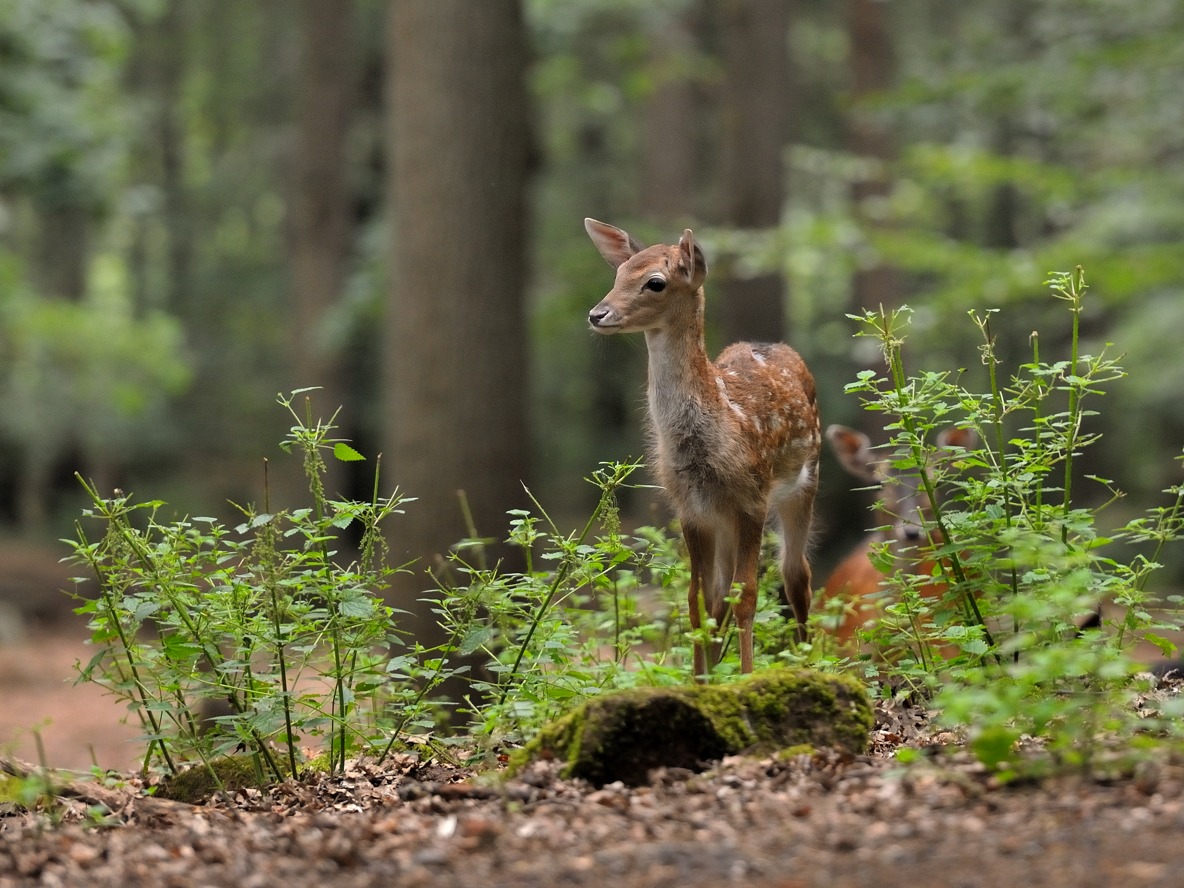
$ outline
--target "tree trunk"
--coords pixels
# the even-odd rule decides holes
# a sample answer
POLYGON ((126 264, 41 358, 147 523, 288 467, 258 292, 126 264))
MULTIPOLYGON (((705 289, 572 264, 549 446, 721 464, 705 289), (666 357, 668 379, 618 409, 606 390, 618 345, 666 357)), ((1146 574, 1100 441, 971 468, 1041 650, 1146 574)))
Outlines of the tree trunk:
POLYGON ((78 192, 74 172, 64 172, 64 181, 48 189, 38 202, 38 243, 37 282, 42 293, 47 297, 77 302, 85 298, 87 287, 87 271, 92 211, 85 198, 78 192))
MULTIPOLYGON (((356 424, 358 405, 352 402, 342 372, 341 344, 331 338, 331 315, 341 298, 353 234, 346 156, 346 143, 357 87, 352 36, 353 0, 302 0, 301 55, 296 116, 296 150, 293 158, 290 239, 293 299, 291 365, 287 375, 292 387, 319 386, 322 390, 313 399, 319 413, 327 418, 340 407, 338 422, 346 437, 355 437, 348 429, 356 424)), ((326 490, 333 497, 342 491, 346 478, 341 463, 329 460, 326 490)))
POLYGON ((156 133, 158 139, 163 213, 168 235, 167 260, 167 303, 187 322, 192 322, 201 312, 193 296, 193 212, 186 180, 187 149, 183 103, 188 50, 187 39, 192 22, 186 4, 169 4, 152 30, 150 76, 155 77, 156 133))
POLYGON ((649 134, 641 143, 640 218, 665 228, 693 217, 697 183, 696 156, 699 97, 691 75, 693 60, 698 53, 690 11, 683 9, 662 18, 650 36, 653 49, 648 72, 654 83, 637 123, 640 132, 649 134))
POLYGON ((479 533, 503 539, 507 526, 505 511, 520 504, 527 461, 526 394, 526 324, 523 301, 526 278, 526 193, 529 141, 525 33, 517 0, 393 0, 390 6, 389 126, 393 275, 385 332, 387 474, 406 495, 418 497, 393 529, 395 554, 426 559, 395 588, 396 605, 417 612, 413 628, 425 643, 434 639, 434 619, 418 598, 426 584, 422 569, 468 533, 458 501, 458 491, 464 490, 479 533))
MULTIPOLYGON (((788 33, 792 4, 786 0, 728 0, 723 9, 722 40, 725 74, 721 97, 723 113, 721 195, 723 222, 738 229, 772 229, 778 227, 786 195, 783 156, 789 137, 791 90, 788 33)), ((785 336, 785 286, 780 272, 772 272, 746 278, 730 272, 717 287, 719 308, 711 315, 721 320, 725 341, 750 340, 778 341, 785 336)))
MULTIPOLYGON (((848 35, 851 48, 852 92, 855 108, 850 118, 850 143, 853 154, 878 160, 885 164, 893 158, 894 150, 891 138, 884 128, 859 111, 860 102, 892 85, 895 67, 887 5, 880 0, 850 0, 847 10, 848 35)), ((852 297, 855 309, 897 304, 901 301, 902 284, 899 271, 886 262, 856 269, 852 283, 852 297)), ((891 190, 886 171, 881 174, 856 182, 851 189, 857 217, 863 218, 865 225, 871 224, 862 210, 866 202, 886 197, 891 190)))

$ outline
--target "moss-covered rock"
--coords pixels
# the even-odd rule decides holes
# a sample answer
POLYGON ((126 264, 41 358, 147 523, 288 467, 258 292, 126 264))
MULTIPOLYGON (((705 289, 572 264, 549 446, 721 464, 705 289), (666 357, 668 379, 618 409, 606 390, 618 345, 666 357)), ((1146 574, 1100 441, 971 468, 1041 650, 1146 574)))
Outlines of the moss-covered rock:
POLYGON ((701 770, 711 761, 733 753, 769 754, 794 746, 835 747, 856 753, 865 750, 873 718, 871 704, 862 685, 851 678, 805 670, 771 669, 730 685, 643 688, 597 697, 543 729, 516 760, 518 766, 540 757, 564 759, 566 776, 579 777, 599 785, 618 780, 634 786, 646 782, 649 770, 662 766, 701 770))
MULTIPOLYGON (((239 754, 212 759, 209 765, 197 764, 161 781, 157 789, 157 797, 194 804, 198 803, 220 790, 233 793, 246 788, 262 788, 275 782, 272 774, 261 770, 260 765, 249 755, 239 754)), ((281 760, 279 764, 286 773, 285 763, 281 760)))

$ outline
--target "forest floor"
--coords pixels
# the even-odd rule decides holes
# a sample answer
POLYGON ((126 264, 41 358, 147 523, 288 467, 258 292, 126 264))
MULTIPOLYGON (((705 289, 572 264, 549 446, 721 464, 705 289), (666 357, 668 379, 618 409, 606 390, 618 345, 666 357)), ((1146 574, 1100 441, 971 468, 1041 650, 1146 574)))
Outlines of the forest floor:
MULTIPOLYGON (((83 772, 65 787, 61 822, 55 826, 14 806, 0 807, 0 886, 352 886, 655 886, 877 886, 1178 886, 1184 869, 1184 762, 1168 759, 1147 763, 1126 776, 1103 779, 1076 776, 1001 785, 954 743, 954 738, 928 728, 920 711, 880 708, 871 750, 858 758, 824 754, 787 761, 736 757, 705 772, 657 771, 647 787, 597 787, 558 778, 554 764, 541 763, 514 780, 493 782, 464 768, 403 754, 382 767, 356 762, 342 778, 315 777, 263 793, 251 791, 193 806, 146 796, 133 777, 96 784, 83 772), (926 748, 924 761, 902 768, 892 756, 901 743, 926 748), (111 812, 102 828, 85 825, 85 811, 96 804, 111 812)), ((47 762, 84 769, 91 758, 133 768, 132 729, 119 725, 115 703, 51 675, 86 652, 73 639, 39 638, 26 650, 0 650, 0 692, 6 715, 5 754, 28 759, 30 746, 9 743, 12 725, 53 721, 42 729, 47 762), (82 728, 62 730, 77 718, 82 728)), ((1159 693, 1181 692, 1171 684, 1159 693)))

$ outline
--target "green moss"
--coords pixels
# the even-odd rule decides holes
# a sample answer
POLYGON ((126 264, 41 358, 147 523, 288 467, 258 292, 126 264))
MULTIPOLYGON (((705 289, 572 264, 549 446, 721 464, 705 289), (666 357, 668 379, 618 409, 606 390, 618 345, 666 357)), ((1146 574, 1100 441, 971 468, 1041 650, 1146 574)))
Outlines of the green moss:
POLYGON ((776 758, 785 761, 802 756, 813 756, 818 752, 817 748, 808 744, 800 744, 779 750, 776 754, 776 758))
POLYGON ((0 775, 0 803, 7 803, 19 805, 23 805, 25 800, 24 785, 24 781, 19 778, 7 775, 0 775))
POLYGON ((641 688, 596 698, 545 728, 512 762, 512 771, 537 758, 559 758, 565 761, 565 773, 599 784, 619 780, 630 784, 644 783, 650 770, 660 766, 700 769, 706 763, 731 753, 771 754, 790 747, 836 747, 857 753, 865 748, 872 723, 872 708, 862 685, 850 678, 803 670, 771 669, 731 685, 672 688, 641 688))
POLYGON ((308 772, 327 774, 332 770, 330 757, 328 752, 322 752, 300 764, 299 771, 302 774, 308 772))
POLYGON ((255 759, 249 755, 233 755, 212 760, 209 765, 195 765, 161 782, 156 793, 160 797, 195 804, 220 791, 234 792, 247 788, 262 788, 272 783, 271 775, 262 771, 255 759))

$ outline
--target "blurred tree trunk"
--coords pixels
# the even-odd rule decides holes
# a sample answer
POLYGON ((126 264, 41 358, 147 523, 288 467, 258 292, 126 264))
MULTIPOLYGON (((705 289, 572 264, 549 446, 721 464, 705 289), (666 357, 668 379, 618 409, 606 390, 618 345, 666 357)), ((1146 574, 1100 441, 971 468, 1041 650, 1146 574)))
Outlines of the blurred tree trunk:
POLYGON ((51 182, 38 197, 37 283, 44 296, 80 302, 86 294, 92 207, 85 194, 81 193, 76 173, 63 169, 61 181, 51 182))
MULTIPOLYGON (((44 298, 80 301, 86 296, 92 207, 85 186, 75 171, 64 168, 54 171, 54 176, 37 196, 34 203, 37 221, 34 274, 40 293, 44 298)), ((54 465, 71 442, 49 439, 22 448, 16 494, 17 518, 24 531, 37 536, 46 530, 50 516, 51 487, 54 480, 54 465)))
POLYGON ((653 51, 647 72, 653 83, 638 122, 639 129, 650 137, 641 139, 641 172, 639 217, 663 228, 685 221, 694 215, 693 207, 696 196, 696 156, 699 97, 692 77, 693 61, 698 54, 692 16, 694 8, 678 9, 660 20, 658 32, 651 35, 653 51))
MULTIPOLYGON (((790 132, 791 85, 788 34, 793 4, 787 0, 729 0, 722 6, 722 52, 725 72, 720 99, 723 118, 721 196, 723 223, 734 228, 764 230, 778 228, 786 195, 783 155, 790 132)), ((725 343, 740 340, 781 340, 785 335, 785 288, 781 273, 773 272, 742 278, 731 272, 722 281, 715 309, 708 314, 721 320, 725 343)))
MULTIPOLYGON (((886 165, 894 156, 894 147, 887 130, 860 110, 860 103, 892 86, 895 73, 895 63, 887 4, 879 0, 849 0, 847 11, 848 42, 851 48, 852 95, 855 108, 850 117, 850 148, 855 155, 880 161, 883 165, 878 173, 854 183, 852 193, 856 214, 866 224, 872 224, 865 211, 869 203, 887 197, 891 187, 886 165)), ((852 283, 852 297, 855 308, 874 308, 880 305, 896 305, 901 301, 902 283, 899 271, 886 262, 881 262, 856 269, 852 283)))
POLYGON ((193 264, 192 209, 185 178, 186 148, 183 91, 188 52, 186 44, 190 20, 184 3, 172 3, 165 8, 155 40, 152 67, 157 86, 157 132, 160 148, 161 182, 165 219, 168 231, 167 275, 168 302, 185 320, 192 321, 200 310, 193 302, 193 264))
POLYGON ((526 192, 530 146, 524 23, 518 0, 393 0, 389 8, 388 144, 391 158, 391 185, 393 278, 385 331, 386 451, 392 464, 386 472, 405 494, 419 498, 393 528, 395 556, 427 559, 395 588, 398 606, 417 612, 413 627, 421 641, 432 641, 437 629, 427 607, 416 600, 426 584, 422 569, 468 534, 456 494, 463 489, 480 534, 503 538, 507 527, 506 510, 521 504, 527 464, 526 387, 526 324, 523 301, 526 279, 526 192))
MULTIPOLYGON (((93 186, 75 162, 52 160, 40 172, 42 179, 31 201, 35 219, 31 272, 40 296, 46 299, 80 302, 87 296, 92 223, 101 197, 94 193, 93 186)), ((16 516, 21 529, 33 536, 46 532, 51 514, 51 498, 55 463, 73 442, 47 439, 21 448, 16 481, 16 516)))
MULTIPOLYGON (((1000 250, 1015 249, 1022 241, 1018 230, 1022 211, 1022 196, 1012 181, 1003 181, 994 188, 985 215, 983 244, 990 248, 1000 250)), ((1032 35, 1031 18, 1032 11, 1029 4, 1016 0, 1000 3, 998 12, 1002 36, 1016 47, 1021 58, 1034 59, 1041 51, 1032 35)), ((1000 158, 1013 158, 1017 151, 1017 123, 1013 115, 1017 112, 1005 104, 998 108, 992 128, 993 153, 1000 158)))
MULTIPOLYGON (((343 379, 340 343, 332 338, 331 316, 341 298, 353 234, 346 151, 346 142, 356 94, 357 80, 354 63, 352 0, 301 0, 301 51, 296 113, 296 147, 292 167, 290 240, 293 302, 291 364, 287 376, 293 387, 319 386, 323 390, 312 397, 319 414, 327 418, 340 407, 338 427, 355 425, 357 408, 343 379)), ((345 474, 341 463, 329 459, 326 492, 332 497, 342 491, 345 474)), ((355 437, 347 429, 344 436, 355 437)))

